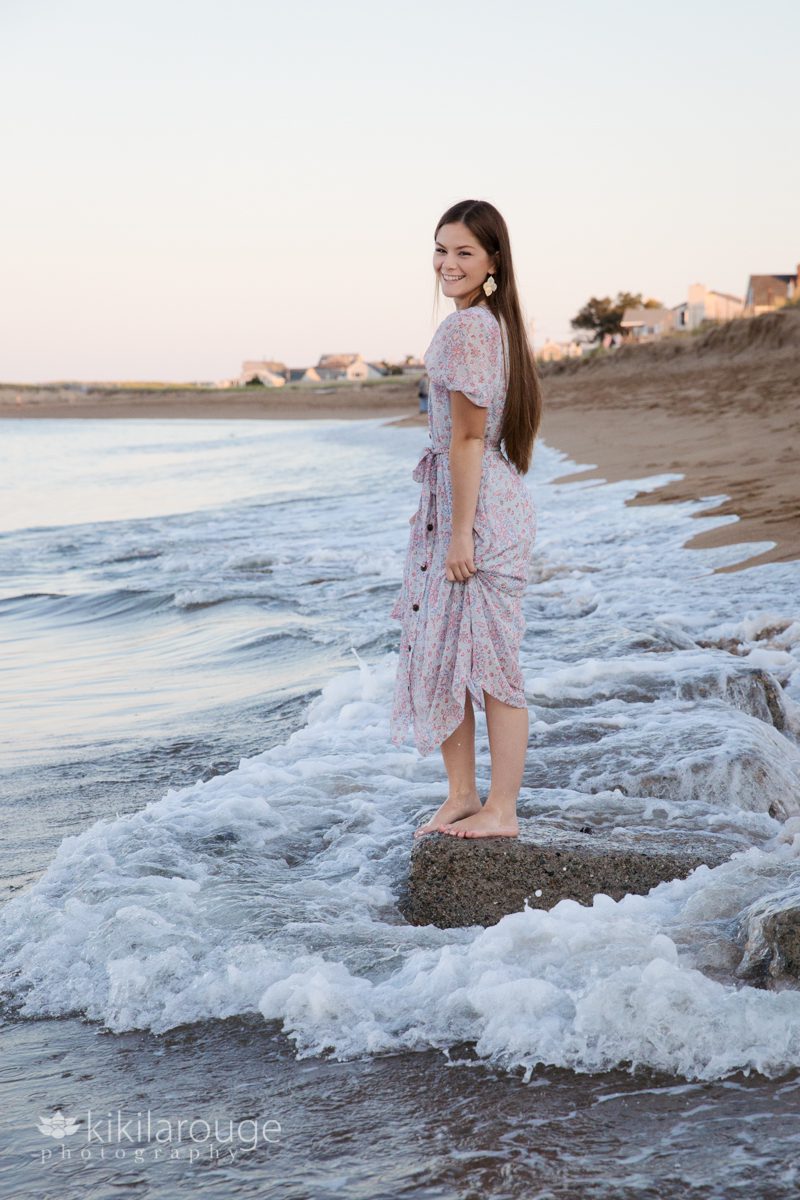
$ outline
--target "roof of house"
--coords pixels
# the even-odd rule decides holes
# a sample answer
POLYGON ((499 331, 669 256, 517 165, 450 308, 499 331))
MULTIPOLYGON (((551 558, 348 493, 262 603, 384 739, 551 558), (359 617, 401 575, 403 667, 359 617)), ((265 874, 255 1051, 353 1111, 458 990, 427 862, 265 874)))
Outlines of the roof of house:
POLYGON ((736 296, 728 293, 724 293, 713 289, 709 289, 709 293, 740 304, 744 303, 742 297, 736 296))
POLYGON ((668 316, 671 310, 664 308, 657 308, 641 306, 625 309, 620 325, 644 324, 651 325, 668 316))
POLYGON ((254 371, 265 370, 279 374, 286 371, 286 367, 284 363, 271 360, 245 360, 242 365, 242 371, 250 370, 254 371))
POLYGON ((317 365, 317 367, 345 369, 362 358, 360 354, 348 354, 331 354, 321 355, 317 365))

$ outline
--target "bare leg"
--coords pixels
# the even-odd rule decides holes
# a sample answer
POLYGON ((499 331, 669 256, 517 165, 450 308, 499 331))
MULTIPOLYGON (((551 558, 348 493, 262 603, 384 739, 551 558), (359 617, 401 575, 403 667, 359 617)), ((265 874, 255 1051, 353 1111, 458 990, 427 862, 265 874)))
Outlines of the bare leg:
POLYGON ((448 777, 448 797, 429 821, 415 831, 414 836, 418 837, 425 833, 439 831, 446 822, 451 822, 479 811, 481 806, 475 779, 475 719, 471 696, 467 688, 465 701, 464 718, 457 728, 440 746, 448 777))
POLYGON ((476 814, 448 823, 445 832, 464 837, 487 836, 518 836, 519 828, 516 813, 517 800, 522 781, 529 730, 528 710, 507 705, 484 691, 492 768, 491 788, 485 804, 476 814))

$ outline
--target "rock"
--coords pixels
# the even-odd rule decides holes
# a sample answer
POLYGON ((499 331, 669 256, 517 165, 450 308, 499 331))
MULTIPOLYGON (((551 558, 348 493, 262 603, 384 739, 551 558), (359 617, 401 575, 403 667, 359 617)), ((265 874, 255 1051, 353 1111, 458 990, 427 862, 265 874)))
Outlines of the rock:
POLYGON ((796 981, 800 976, 800 912, 796 907, 773 914, 764 921, 763 934, 770 953, 767 968, 768 974, 773 978, 788 976, 796 981))
POLYGON ((785 732, 788 726, 787 713, 783 692, 779 683, 772 674, 761 668, 756 667, 725 676, 724 684, 724 699, 733 706, 768 724, 772 724, 778 731, 785 732))
POLYGON ((800 978, 800 910, 795 904, 796 888, 792 896, 762 897, 740 915, 740 924, 744 931, 744 953, 736 972, 737 976, 754 986, 769 987, 773 981, 785 979, 796 981, 800 978))
POLYGON ((542 825, 541 821, 520 819, 520 837, 465 839, 438 833, 422 836, 413 845, 408 883, 399 903, 400 911, 412 925, 430 924, 445 928, 495 924, 506 914, 523 910, 526 898, 529 906, 548 909, 565 897, 589 906, 598 892, 619 900, 626 893, 645 894, 661 881, 686 877, 698 864, 719 865, 742 845, 731 838, 677 831, 639 831, 588 832, 542 825))

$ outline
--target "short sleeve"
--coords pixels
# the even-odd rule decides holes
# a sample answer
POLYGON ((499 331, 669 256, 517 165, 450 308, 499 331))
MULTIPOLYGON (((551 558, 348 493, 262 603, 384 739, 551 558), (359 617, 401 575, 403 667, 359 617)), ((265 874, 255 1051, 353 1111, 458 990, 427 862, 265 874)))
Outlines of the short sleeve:
POLYGON ((499 330, 493 317, 490 321, 472 308, 451 314, 442 325, 443 341, 441 352, 441 367, 442 381, 449 391, 460 391, 472 402, 481 407, 489 407, 497 384, 497 351, 499 330))

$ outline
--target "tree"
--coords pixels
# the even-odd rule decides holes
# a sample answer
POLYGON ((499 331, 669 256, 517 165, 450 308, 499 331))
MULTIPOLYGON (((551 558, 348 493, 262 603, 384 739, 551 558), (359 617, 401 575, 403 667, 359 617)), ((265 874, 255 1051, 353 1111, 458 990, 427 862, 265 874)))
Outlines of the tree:
MULTIPOLYGON (((617 334, 621 332, 621 323, 625 308, 643 306, 642 293, 633 294, 620 291, 614 301, 609 297, 600 298, 592 297, 571 322, 572 328, 590 330, 593 335, 592 340, 599 344, 607 334, 617 334)), ((649 298, 643 305, 647 307, 660 307, 660 302, 649 298)))

